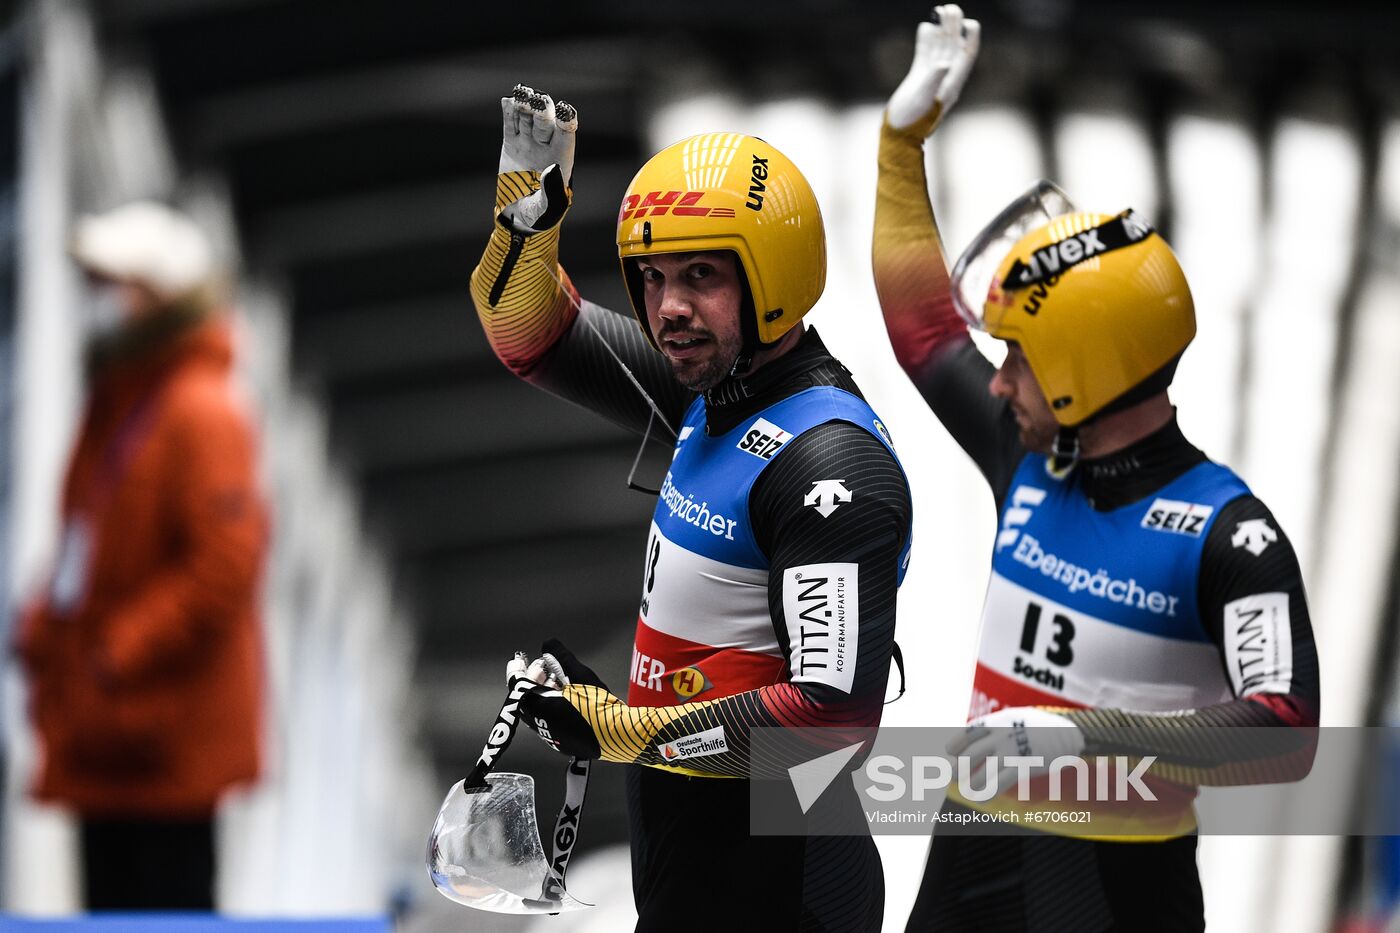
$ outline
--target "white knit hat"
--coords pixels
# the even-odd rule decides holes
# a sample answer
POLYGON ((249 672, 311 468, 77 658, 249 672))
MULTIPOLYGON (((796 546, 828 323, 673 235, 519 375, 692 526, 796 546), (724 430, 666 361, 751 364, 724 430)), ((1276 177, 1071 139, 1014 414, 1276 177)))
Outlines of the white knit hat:
POLYGON ((177 298, 210 281, 215 271, 212 249, 202 230, 187 216, 163 204, 145 200, 128 203, 102 214, 80 216, 73 228, 70 252, 75 261, 90 273, 122 281, 134 281, 146 285, 164 299, 177 298))

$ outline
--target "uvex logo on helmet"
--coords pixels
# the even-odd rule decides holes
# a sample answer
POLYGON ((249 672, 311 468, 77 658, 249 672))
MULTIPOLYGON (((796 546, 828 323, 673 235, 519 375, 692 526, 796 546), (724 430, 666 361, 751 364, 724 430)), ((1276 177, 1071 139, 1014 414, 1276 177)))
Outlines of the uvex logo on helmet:
POLYGON ((700 202, 707 192, 701 191, 651 191, 644 196, 637 194, 629 194, 624 199, 619 217, 619 223, 632 219, 647 216, 662 216, 669 212, 677 216, 690 216, 735 217, 733 208, 699 206, 700 202))
POLYGON ((1028 265, 1019 271, 1017 277, 1021 283, 1027 283, 1054 276, 1072 265, 1106 250, 1100 238, 1098 229, 1091 229, 1038 249, 1034 252, 1028 265))
POLYGON ((763 205, 764 193, 767 189, 765 182, 769 176, 768 159, 762 158, 756 154, 752 155, 751 182, 745 206, 753 211, 760 211, 763 205))
POLYGON ((1135 244, 1155 231, 1133 211, 1128 210, 1105 223, 1035 249, 1027 263, 1017 259, 1002 285, 1009 288, 1032 288, 1031 297, 1022 305, 1026 314, 1035 315, 1040 310, 1041 301, 1058 282, 1060 275, 1077 265, 1101 254, 1135 244))

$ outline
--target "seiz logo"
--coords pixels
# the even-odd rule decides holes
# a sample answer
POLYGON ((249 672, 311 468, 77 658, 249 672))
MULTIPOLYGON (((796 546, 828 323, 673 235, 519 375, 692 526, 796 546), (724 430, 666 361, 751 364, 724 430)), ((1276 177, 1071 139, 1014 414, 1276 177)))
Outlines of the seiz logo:
POLYGON ((629 194, 625 197, 619 216, 619 223, 648 216, 661 216, 669 212, 676 216, 715 217, 735 217, 733 208, 715 208, 698 206, 707 192, 701 191, 651 191, 644 196, 637 194, 629 194))
POLYGON ((1213 513, 1215 507, 1201 504, 1158 498, 1151 505, 1140 523, 1140 527, 1151 530, 1180 534, 1192 537, 1201 537, 1205 524, 1213 513))
POLYGON ((768 177, 768 160, 752 155, 752 161, 751 184, 749 188, 749 192, 745 207, 755 211, 761 211, 763 203, 766 186, 765 182, 768 177))
POLYGON ((792 439, 793 435, 763 418, 758 418, 735 446, 740 450, 769 461, 781 447, 792 439))
POLYGON ((1020 526, 1024 526, 1032 516, 1032 508, 1042 503, 1046 495, 1046 491, 1036 487, 1021 485, 1013 492, 1010 505, 1004 512, 1002 526, 995 543, 995 550, 999 551, 1017 540, 1020 526))

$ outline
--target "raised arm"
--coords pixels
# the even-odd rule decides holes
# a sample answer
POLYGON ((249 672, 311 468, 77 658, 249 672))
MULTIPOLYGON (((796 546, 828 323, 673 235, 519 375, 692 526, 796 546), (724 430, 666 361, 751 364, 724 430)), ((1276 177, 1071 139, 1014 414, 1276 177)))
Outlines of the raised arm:
POLYGON ((924 144, 956 101, 976 57, 980 35, 977 21, 964 19, 957 5, 935 7, 934 22, 922 22, 917 29, 915 57, 909 72, 890 99, 880 134, 878 183, 872 258, 877 290, 888 333, 898 361, 957 442, 973 458, 1000 498, 1021 455, 1014 423, 1005 403, 991 397, 986 389, 994 369, 970 341, 967 328, 953 307, 948 268, 925 176, 924 144))
POLYGON ((504 128, 491 237, 471 279, 471 291, 478 316, 494 353, 511 371, 532 384, 588 408, 629 429, 642 432, 651 410, 627 373, 631 373, 674 426, 691 397, 671 376, 663 358, 651 348, 633 319, 582 300, 558 259, 560 228, 572 198, 571 180, 578 117, 572 105, 519 85, 511 97, 501 99, 504 128))

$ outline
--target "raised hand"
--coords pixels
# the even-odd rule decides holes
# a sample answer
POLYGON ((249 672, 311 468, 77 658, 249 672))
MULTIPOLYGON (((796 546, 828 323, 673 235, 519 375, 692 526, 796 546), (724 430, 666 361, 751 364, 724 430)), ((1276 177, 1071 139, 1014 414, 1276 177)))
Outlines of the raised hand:
POLYGON ((556 103, 549 95, 524 85, 516 85, 511 96, 501 99, 503 122, 503 139, 499 167, 499 173, 532 172, 540 174, 540 187, 507 206, 504 211, 514 228, 527 233, 547 229, 559 221, 568 205, 566 190, 571 179, 578 123, 577 110, 562 99, 556 103))
POLYGON ((917 28, 914 60, 909 71, 891 97, 887 106, 886 118, 892 128, 907 129, 918 126, 926 135, 932 131, 955 103, 967 79, 978 52, 980 37, 980 25, 977 20, 965 19, 961 8, 953 3, 934 7, 931 21, 920 23, 917 28))

